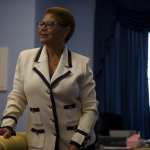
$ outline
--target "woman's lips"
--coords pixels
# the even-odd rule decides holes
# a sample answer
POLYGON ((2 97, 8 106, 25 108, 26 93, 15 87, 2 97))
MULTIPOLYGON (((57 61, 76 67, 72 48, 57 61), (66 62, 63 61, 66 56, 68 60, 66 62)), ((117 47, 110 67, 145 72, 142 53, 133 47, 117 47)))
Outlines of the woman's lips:
POLYGON ((47 34, 40 34, 40 37, 47 37, 49 35, 47 34))
POLYGON ((40 39, 47 39, 49 35, 47 34, 40 34, 40 39))

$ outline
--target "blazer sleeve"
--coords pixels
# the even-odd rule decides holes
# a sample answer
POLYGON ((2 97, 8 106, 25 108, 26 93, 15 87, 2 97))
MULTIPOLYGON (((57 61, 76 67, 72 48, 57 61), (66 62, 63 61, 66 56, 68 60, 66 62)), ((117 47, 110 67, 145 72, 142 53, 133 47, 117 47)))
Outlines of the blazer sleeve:
POLYGON ((84 145, 85 142, 86 144, 86 138, 87 140, 90 134, 94 129, 95 124, 98 117, 98 101, 96 100, 95 83, 93 79, 93 73, 90 67, 89 62, 89 58, 88 60, 84 66, 84 72, 83 76, 82 76, 80 81, 81 99, 82 115, 79 121, 79 123, 76 131, 71 140, 72 145, 73 144, 77 144, 75 145, 80 146, 84 145))
POLYGON ((14 78, 13 84, 13 88, 11 92, 10 92, 8 96, 6 105, 5 109, 3 113, 2 124, 1 122, 1 127, 8 127, 15 128, 17 123, 18 118, 20 117, 23 112, 25 108, 27 103, 24 91, 24 87, 23 74, 23 67, 21 58, 21 54, 20 54, 17 61, 15 73, 14 78))

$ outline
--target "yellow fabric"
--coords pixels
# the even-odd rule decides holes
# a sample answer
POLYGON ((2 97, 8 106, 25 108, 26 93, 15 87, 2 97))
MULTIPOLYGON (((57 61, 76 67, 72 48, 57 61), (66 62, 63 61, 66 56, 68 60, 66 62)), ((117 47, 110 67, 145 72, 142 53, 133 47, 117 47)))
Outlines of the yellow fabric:
POLYGON ((9 137, 11 138, 6 139, 1 136, 0 137, 0 150, 27 150, 27 146, 26 135, 24 132, 19 132, 19 134, 18 132, 16 136, 9 137))

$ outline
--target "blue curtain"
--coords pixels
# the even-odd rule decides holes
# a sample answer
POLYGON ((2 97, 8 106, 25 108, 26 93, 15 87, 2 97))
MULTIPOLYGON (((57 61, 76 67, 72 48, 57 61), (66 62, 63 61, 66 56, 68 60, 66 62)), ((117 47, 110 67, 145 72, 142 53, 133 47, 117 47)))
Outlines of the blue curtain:
MULTIPOLYGON (((97 98, 100 100, 100 111, 105 112, 109 112, 118 113, 122 115, 125 129, 131 129, 135 130, 140 131, 143 137, 150 137, 150 119, 149 106, 148 83, 147 73, 148 51, 148 31, 137 31, 126 27, 121 25, 115 18, 110 24, 106 26, 102 26, 101 23, 107 23, 105 21, 110 19, 106 17, 104 22, 98 15, 99 10, 100 9, 96 10, 95 25, 95 37, 94 60, 94 72, 96 83, 97 98), (106 29, 104 31, 102 27, 106 29)), ((102 14, 105 15, 105 13, 102 14)))

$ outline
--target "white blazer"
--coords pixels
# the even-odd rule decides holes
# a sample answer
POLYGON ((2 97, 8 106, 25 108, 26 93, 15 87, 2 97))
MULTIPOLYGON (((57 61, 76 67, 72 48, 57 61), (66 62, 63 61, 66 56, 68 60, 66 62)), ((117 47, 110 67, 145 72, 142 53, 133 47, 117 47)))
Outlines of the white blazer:
POLYGON ((50 80, 48 65, 48 60, 47 53, 45 47, 25 50, 21 52, 18 58, 14 79, 13 88, 8 97, 7 104, 3 114, 2 127, 9 126, 15 128, 18 119, 23 112, 27 104, 29 105, 30 111, 29 115, 30 119, 28 128, 27 133, 29 150, 35 149, 48 150, 66 150, 69 143, 77 144, 75 145, 80 146, 85 146, 92 144, 95 140, 94 127, 98 114, 98 103, 96 99, 95 88, 95 81, 94 83, 92 72, 89 66, 89 58, 68 50, 69 49, 65 48, 62 54, 58 65, 53 75, 50 80))

